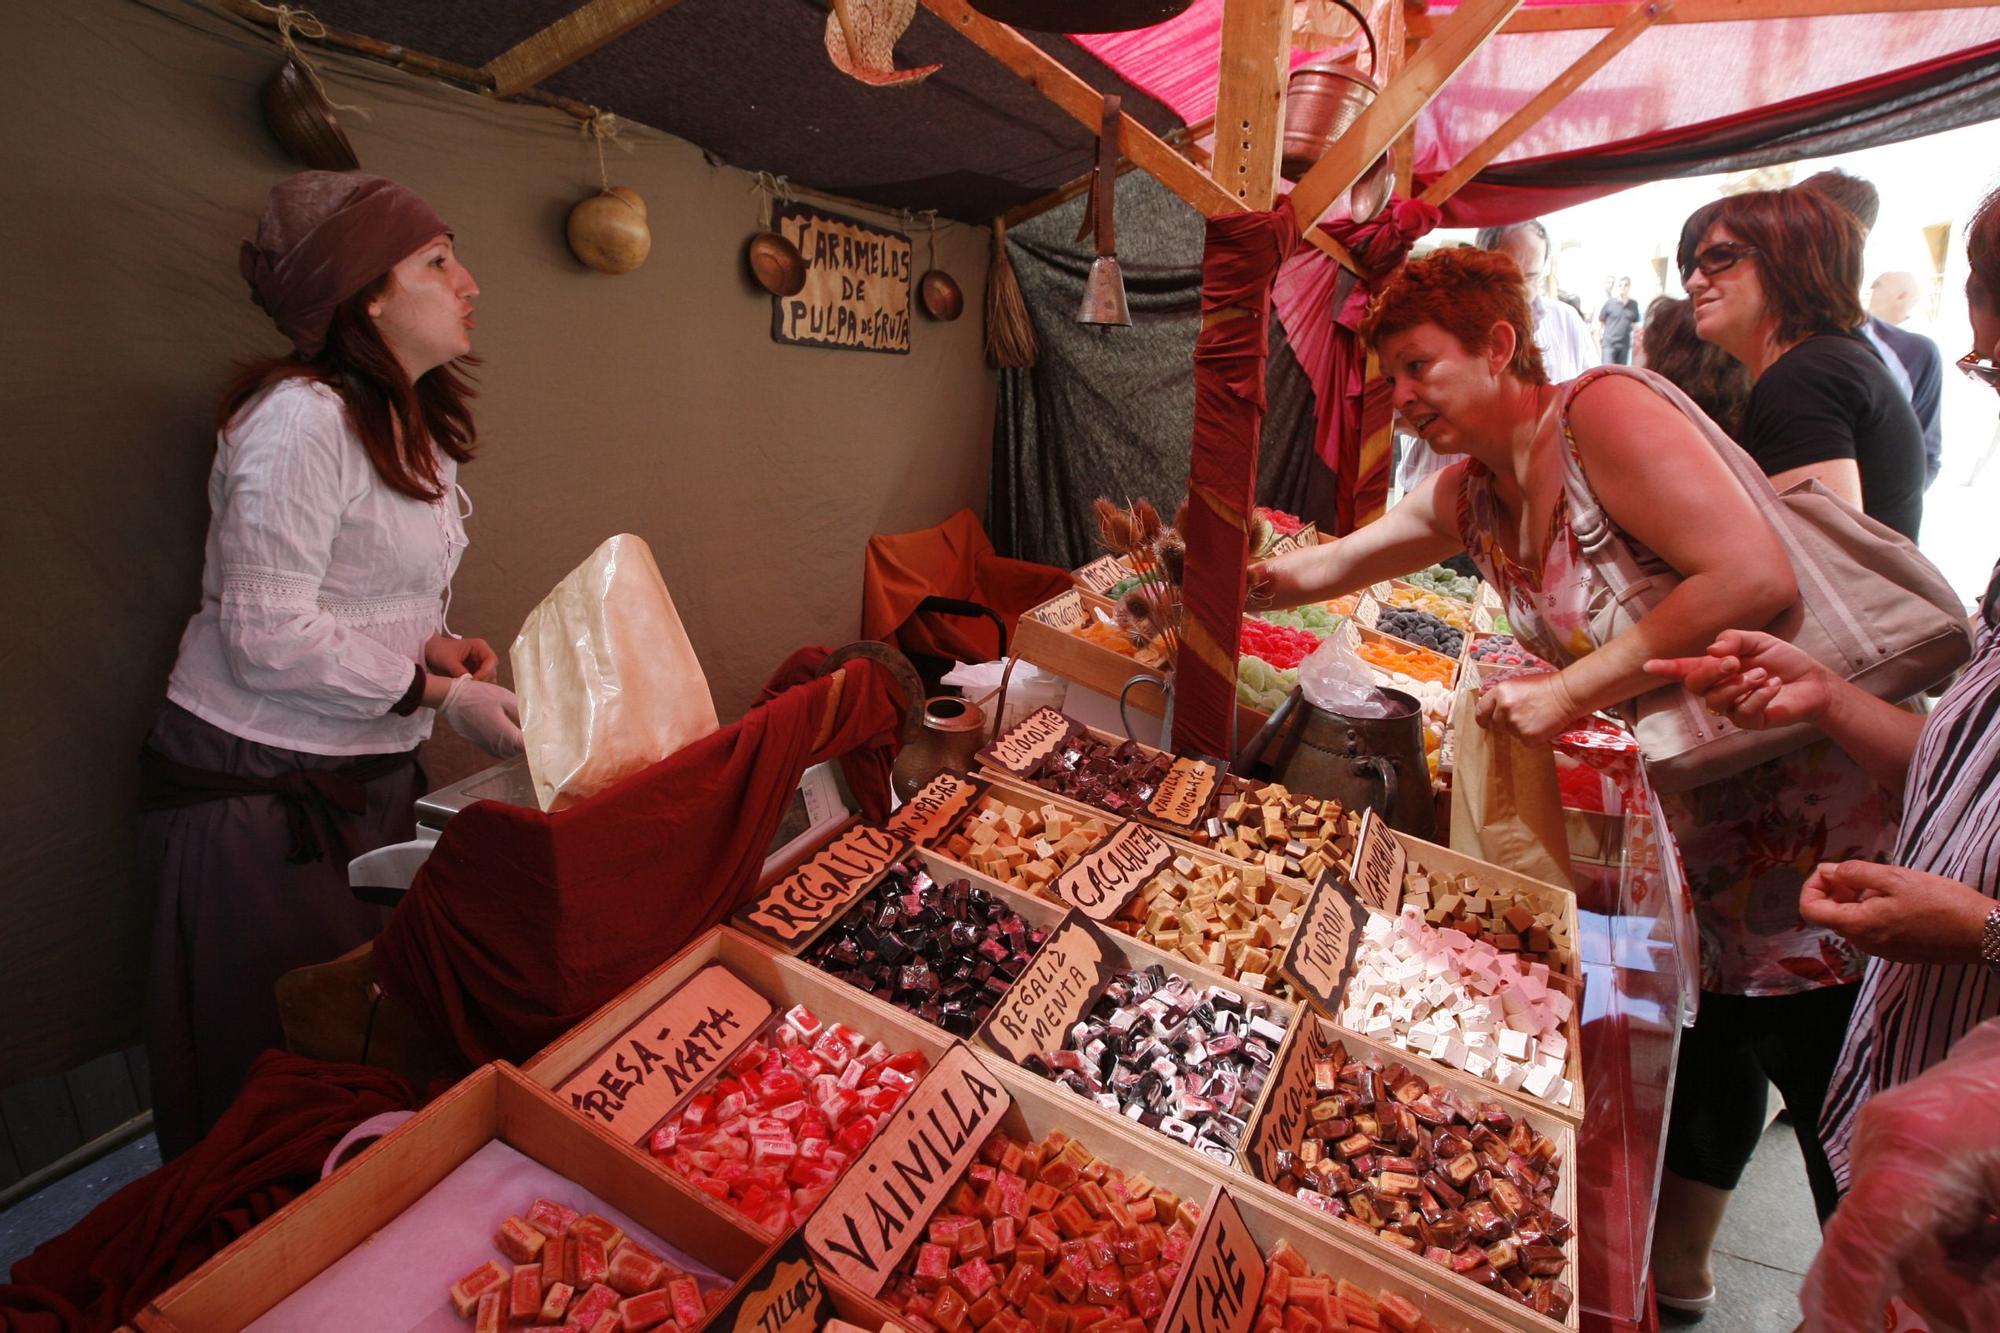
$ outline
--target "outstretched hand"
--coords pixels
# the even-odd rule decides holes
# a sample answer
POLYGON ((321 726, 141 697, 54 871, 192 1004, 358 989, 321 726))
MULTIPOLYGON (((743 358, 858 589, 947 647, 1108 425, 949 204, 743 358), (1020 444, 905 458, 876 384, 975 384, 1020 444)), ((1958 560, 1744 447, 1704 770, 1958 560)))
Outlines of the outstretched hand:
POLYGON ((1747 731, 1823 721, 1831 699, 1833 684, 1829 673, 1809 655, 1783 640, 1763 632, 1731 630, 1719 635, 1704 656, 1648 660, 1643 667, 1648 673, 1680 680, 1689 691, 1702 698, 1710 712, 1747 731))
POLYGON ((1962 964, 1977 960, 1986 917, 1999 903, 1974 889, 1950 878, 1891 865, 1852 860, 1821 865, 1801 887, 1799 912, 1804 922, 1836 931, 1861 951, 1892 961, 1917 964, 1962 964))

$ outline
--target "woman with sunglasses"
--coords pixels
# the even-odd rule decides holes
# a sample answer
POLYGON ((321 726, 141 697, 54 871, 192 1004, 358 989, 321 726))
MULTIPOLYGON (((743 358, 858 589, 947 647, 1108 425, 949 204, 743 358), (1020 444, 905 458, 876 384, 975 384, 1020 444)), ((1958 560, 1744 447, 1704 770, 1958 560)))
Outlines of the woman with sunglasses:
MULTIPOLYGON (((1872 1095, 1912 1079, 1937 1062, 1971 1029, 2000 1015, 2000 726, 2000 564, 1980 605, 1983 624, 1974 657, 1928 717, 1894 707, 1860 691, 1782 641, 1760 633, 1733 631, 1718 638, 1704 656, 1647 663, 1648 670, 1679 677, 1715 711, 1746 729, 1808 721, 1821 728, 1902 801, 1901 828, 1890 865, 1850 860, 1821 865, 1801 891, 1800 915, 1871 955, 1820 1123, 1830 1162, 1843 1189, 1847 1185, 1857 1120, 1872 1095)), ((1970 377, 2000 391, 2000 191, 1982 202, 1968 226, 1969 275, 1966 290, 1975 346, 1959 365, 1970 377)), ((1921 1230, 1942 1192, 1895 1184, 1897 1213, 1921 1230)), ((1990 1106, 1965 1104, 1969 1132, 1991 1144, 1990 1106)), ((1873 1238, 1870 1264, 1884 1256, 1875 1247, 1915 1247, 1922 1234, 1873 1238)), ((1853 1328, 1883 1327, 1878 1304, 1850 1312, 1853 1328)))
POLYGON ((1753 383, 1738 439, 1781 491, 1810 478, 1913 541, 1918 535, 1926 473, 1922 430, 1906 396, 1860 330, 1867 315, 1860 303, 1864 235, 1854 216, 1814 190, 1792 189, 1729 196, 1695 212, 1683 226, 1677 257, 1700 338, 1725 350, 1745 367, 1753 383))

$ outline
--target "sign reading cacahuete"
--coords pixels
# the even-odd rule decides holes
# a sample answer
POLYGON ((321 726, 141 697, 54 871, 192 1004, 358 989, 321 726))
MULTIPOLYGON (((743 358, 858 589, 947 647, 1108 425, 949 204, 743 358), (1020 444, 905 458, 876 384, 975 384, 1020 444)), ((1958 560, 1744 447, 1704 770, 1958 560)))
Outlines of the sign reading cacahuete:
POLYGON ((816 1333, 833 1314, 829 1299, 800 1232, 795 1231, 774 1247, 707 1327, 739 1333, 816 1333))
POLYGON ((773 338, 777 342, 905 354, 910 351, 912 247, 908 237, 795 203, 782 203, 774 209, 773 228, 796 247, 805 262, 805 286, 793 296, 773 296, 773 338))
POLYGON ((1324 873, 1302 909, 1298 926, 1279 963, 1280 971, 1296 983, 1313 1007, 1330 1017, 1338 1017, 1354 963, 1355 945, 1366 917, 1358 898, 1335 867, 1324 873))
POLYGON ((955 770, 946 769, 935 775, 889 818, 885 826, 891 832, 907 838, 918 846, 929 847, 949 835, 988 788, 989 784, 955 770))
POLYGON ((1253 1237, 1226 1189, 1218 1184, 1206 1204, 1201 1224, 1158 1328, 1159 1333, 1247 1333, 1255 1326, 1266 1274, 1264 1261, 1253 1237))
POLYGON ((981 760, 1006 772, 1023 775, 1032 774, 1043 761, 1056 752, 1077 732, 1077 723, 1055 709, 1042 707, 1029 714, 977 755, 981 760))
POLYGON ((1164 823, 1181 828, 1191 828, 1198 824, 1206 813, 1220 779, 1220 768, 1214 764, 1184 756, 1176 758, 1145 807, 1148 814, 1164 823))
POLYGON ((1365 905, 1390 916, 1399 915, 1408 856, 1393 832, 1372 808, 1364 812, 1358 835, 1351 869, 1353 884, 1365 905))
POLYGON ((1122 823, 1049 885, 1058 899, 1099 922, 1113 919, 1138 889, 1173 861, 1173 850, 1148 827, 1129 820, 1122 823))
POLYGON ((910 851, 910 844, 901 837, 857 823, 830 844, 767 887, 756 900, 738 911, 735 922, 791 951, 802 947, 851 901, 873 886, 883 873, 910 851))
POLYGON ((955 1041, 905 1102, 887 1121, 805 1223, 804 1235, 815 1256, 837 1277, 871 1296, 877 1295, 902 1257, 922 1235, 930 1217, 952 1189, 1011 1105, 1009 1094, 965 1043, 955 1041))
POLYGON ((680 1105, 708 1073, 728 1062, 773 1012, 772 1004, 719 963, 699 971, 590 1058, 555 1091, 579 1112, 633 1142, 643 1142, 652 1129, 680 1105))
POLYGON ((1017 980, 1003 993, 979 1033, 990 1047, 1017 1065, 1031 1055, 1047 1056, 1061 1049, 1070 1028, 1091 1010, 1115 974, 1117 956, 1105 935, 1084 915, 1073 909, 1064 917, 1017 980))

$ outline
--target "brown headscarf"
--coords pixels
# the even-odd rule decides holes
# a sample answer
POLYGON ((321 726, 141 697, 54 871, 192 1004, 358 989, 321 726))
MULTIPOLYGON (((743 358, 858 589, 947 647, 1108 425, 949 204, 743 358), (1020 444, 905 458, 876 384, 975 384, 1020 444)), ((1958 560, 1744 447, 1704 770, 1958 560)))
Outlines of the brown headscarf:
POLYGON ((254 239, 242 243, 239 266, 256 304, 266 311, 303 357, 311 357, 320 351, 335 307, 449 228, 435 210, 413 191, 387 179, 358 172, 303 171, 272 187, 254 239))

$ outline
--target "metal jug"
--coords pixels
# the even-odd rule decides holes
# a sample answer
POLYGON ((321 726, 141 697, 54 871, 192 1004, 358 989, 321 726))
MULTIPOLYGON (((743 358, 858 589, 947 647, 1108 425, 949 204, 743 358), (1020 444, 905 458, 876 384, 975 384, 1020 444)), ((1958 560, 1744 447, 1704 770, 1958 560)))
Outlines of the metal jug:
POLYGON ((1273 779, 1293 791, 1337 800, 1349 811, 1372 808, 1396 830, 1430 841, 1437 830, 1423 736, 1421 704, 1409 694, 1385 688, 1377 693, 1391 705, 1386 717, 1353 717, 1324 710, 1304 701, 1302 690, 1295 688, 1233 762, 1231 770, 1241 775, 1261 759, 1273 741, 1281 739, 1271 769, 1273 779))
MULTIPOLYGON (((1285 123, 1282 145, 1281 174, 1292 182, 1301 179, 1331 148, 1378 95, 1379 52, 1376 39, 1365 13, 1349 0, 1333 0, 1356 18, 1369 50, 1369 69, 1364 75, 1356 58, 1348 56, 1302 64, 1290 73, 1284 107, 1285 123)), ((1395 180, 1390 156, 1384 153, 1351 189, 1348 212, 1356 223, 1370 221, 1386 203, 1395 180)))

